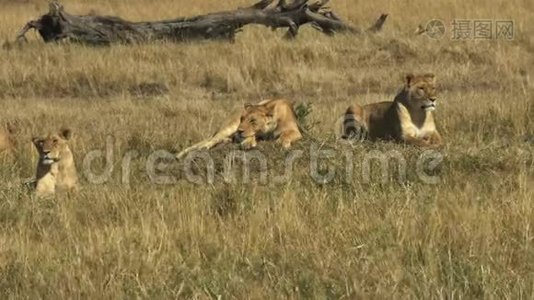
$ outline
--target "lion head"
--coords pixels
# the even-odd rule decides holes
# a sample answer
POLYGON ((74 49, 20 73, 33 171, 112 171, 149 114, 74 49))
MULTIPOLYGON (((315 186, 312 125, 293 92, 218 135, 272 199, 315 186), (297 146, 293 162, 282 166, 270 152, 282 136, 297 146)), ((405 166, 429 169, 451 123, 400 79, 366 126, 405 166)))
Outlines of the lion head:
POLYGON ((6 124, 5 128, 0 126, 0 152, 13 149, 15 146, 16 142, 14 136, 17 131, 17 127, 16 124, 12 123, 6 123, 6 124))
POLYGON ((400 101, 411 111, 434 111, 436 107, 437 92, 435 75, 428 73, 429 74, 416 75, 410 74, 406 75, 406 78, 404 90, 404 97, 400 101))
POLYGON ((239 143, 245 148, 252 148, 256 146, 256 138, 264 138, 270 134, 276 128, 276 124, 273 119, 272 111, 264 105, 257 105, 245 104, 245 108, 242 113, 239 126, 233 140, 239 143))
POLYGON ((37 137, 33 138, 33 142, 39 154, 39 161, 44 165, 52 165, 59 162, 63 157, 66 153, 70 153, 68 142, 71 136, 71 129, 62 129, 57 133, 49 134, 45 137, 37 137))

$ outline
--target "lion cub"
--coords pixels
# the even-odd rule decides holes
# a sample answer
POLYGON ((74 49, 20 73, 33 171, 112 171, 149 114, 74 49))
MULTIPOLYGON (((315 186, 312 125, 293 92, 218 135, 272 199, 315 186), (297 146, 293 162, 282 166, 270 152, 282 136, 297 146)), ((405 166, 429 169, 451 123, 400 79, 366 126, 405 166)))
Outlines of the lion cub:
POLYGON ((36 137, 32 140, 38 152, 39 156, 36 173, 35 185, 36 195, 39 197, 51 196, 58 190, 68 191, 72 190, 76 191, 78 188, 78 177, 73 158, 73 155, 69 147, 68 142, 71 136, 71 129, 63 129, 59 132, 54 134, 49 134, 45 137, 36 137))
POLYGON ((245 149, 250 149, 256 147, 258 140, 274 140, 280 143, 283 148, 289 148, 292 143, 302 138, 295 113, 291 102, 284 99, 278 99, 274 100, 266 100, 254 105, 246 103, 244 109, 228 118, 224 124, 212 137, 198 143, 180 152, 176 157, 179 159, 185 156, 188 152, 199 150, 208 150, 219 144, 231 142, 239 143, 245 149))
POLYGON ((346 111, 341 136, 345 139, 368 137, 372 140, 382 139, 387 140, 394 140, 418 146, 434 148, 442 145, 442 139, 435 126, 433 112, 436 107, 437 92, 436 87, 436 79, 434 74, 425 74, 419 75, 407 74, 405 84, 401 91, 395 97, 393 102, 382 102, 370 104, 364 106, 356 105, 350 106, 346 111))

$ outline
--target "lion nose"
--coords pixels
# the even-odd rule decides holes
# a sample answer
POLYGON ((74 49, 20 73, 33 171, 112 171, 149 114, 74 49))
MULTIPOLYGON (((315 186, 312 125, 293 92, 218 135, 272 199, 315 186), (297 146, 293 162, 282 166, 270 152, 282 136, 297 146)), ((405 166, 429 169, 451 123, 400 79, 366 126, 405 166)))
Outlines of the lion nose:
POLYGON ((240 143, 243 139, 243 132, 245 131, 238 129, 234 135, 233 139, 234 141, 235 142, 240 143))
POLYGON ((430 97, 429 100, 433 102, 435 102, 437 99, 437 97, 430 97))

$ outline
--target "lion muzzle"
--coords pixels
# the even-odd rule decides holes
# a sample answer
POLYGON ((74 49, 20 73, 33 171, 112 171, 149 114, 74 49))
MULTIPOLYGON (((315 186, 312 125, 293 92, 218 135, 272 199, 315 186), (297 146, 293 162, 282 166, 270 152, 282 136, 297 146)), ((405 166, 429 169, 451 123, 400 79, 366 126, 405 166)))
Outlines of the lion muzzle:
POLYGON ((436 97, 431 97, 433 98, 428 98, 428 100, 423 104, 421 108, 426 111, 434 111, 436 108, 436 97))
POLYGON ((59 161, 59 158, 50 157, 49 153, 44 153, 41 160, 44 165, 51 165, 59 161))

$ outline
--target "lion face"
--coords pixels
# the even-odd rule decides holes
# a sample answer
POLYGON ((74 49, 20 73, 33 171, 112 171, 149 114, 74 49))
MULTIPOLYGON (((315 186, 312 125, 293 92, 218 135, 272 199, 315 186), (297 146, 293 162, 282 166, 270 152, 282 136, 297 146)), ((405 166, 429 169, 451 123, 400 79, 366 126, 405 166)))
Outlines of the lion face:
POLYGON ((256 137, 261 137, 267 135, 274 130, 274 125, 272 113, 264 106, 260 105, 252 105, 246 104, 240 119, 240 124, 234 137, 235 141, 242 144, 246 148, 250 148, 255 146, 255 141, 256 137))
POLYGON ((434 111, 436 107, 437 94, 436 83, 436 78, 433 74, 414 75, 410 74, 406 76, 406 88, 408 92, 409 96, 406 105, 415 111, 416 110, 430 111, 434 111))
POLYGON ((45 137, 37 137, 33 138, 33 142, 39 154, 39 159, 42 164, 47 165, 51 165, 60 161, 64 152, 68 150, 68 141, 71 137, 71 133, 70 129, 62 129, 59 133, 51 134, 45 137))

